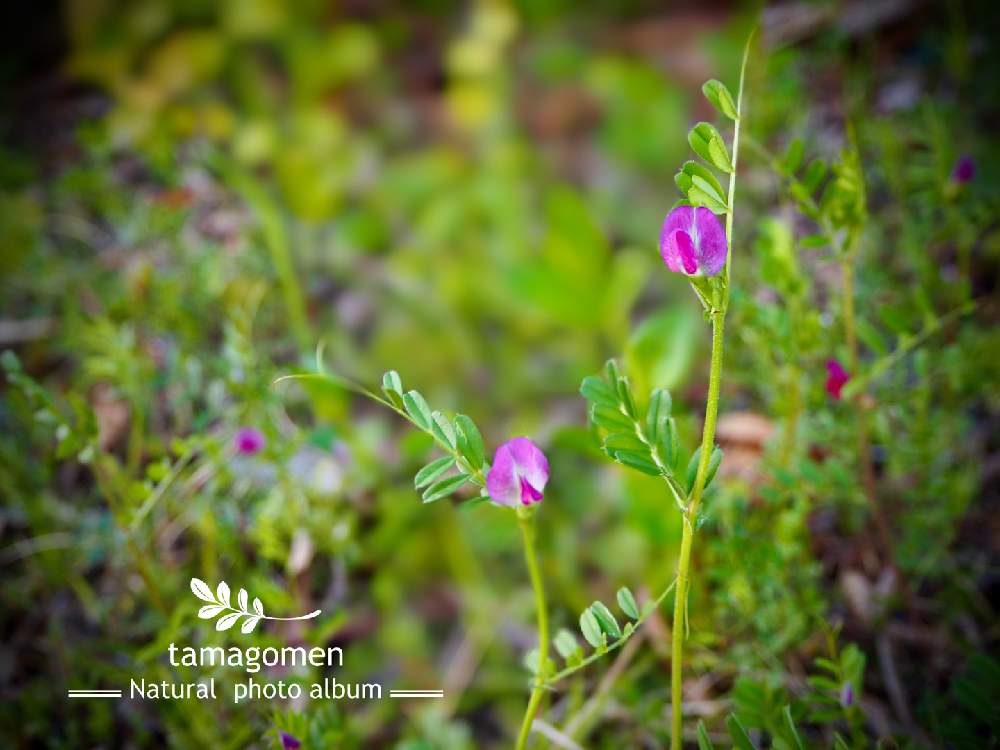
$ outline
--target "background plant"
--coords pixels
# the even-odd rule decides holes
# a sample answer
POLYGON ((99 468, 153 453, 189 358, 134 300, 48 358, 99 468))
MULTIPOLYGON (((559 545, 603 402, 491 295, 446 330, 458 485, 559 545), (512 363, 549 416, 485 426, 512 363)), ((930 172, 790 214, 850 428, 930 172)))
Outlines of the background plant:
MULTIPOLYGON (((736 81, 746 19, 705 8, 572 8, 556 3, 350 6, 152 2, 26 9, 7 46, 0 168, 0 348, 14 350, 0 408, 1 733, 10 745, 93 746, 114 732, 141 746, 277 746, 277 728, 319 745, 457 748, 503 746, 522 717, 527 674, 518 658, 536 645, 517 529, 483 522, 488 506, 455 509, 414 501, 413 475, 440 455, 425 434, 322 384, 270 387, 275 377, 311 364, 315 339, 367 383, 394 364, 443 412, 467 412, 492 446, 511 434, 531 434, 547 447, 558 492, 539 519, 539 562, 549 587, 552 630, 579 633, 579 614, 601 600, 624 629, 616 591, 627 584, 641 609, 670 587, 681 528, 679 513, 665 513, 663 480, 601 461, 576 388, 613 355, 638 395, 669 390, 679 445, 696 446, 707 375, 703 325, 684 281, 663 273, 651 241, 691 125, 714 116, 698 90, 705 78, 736 81), (185 703, 82 707, 51 699, 71 676, 117 685, 127 670, 171 680, 161 643, 228 644, 198 619, 189 579, 238 581, 276 612, 325 612, 302 625, 261 624, 243 644, 331 643, 345 647, 344 679, 446 686, 445 702, 401 712, 394 704, 251 708, 185 703), (246 426, 262 430, 268 445, 253 457, 234 454, 233 435, 246 426)), ((872 463, 899 567, 915 596, 912 609, 890 594, 857 475, 855 401, 827 396, 825 360, 842 355, 838 266, 804 239, 818 234, 766 157, 744 141, 727 353, 718 441, 726 454, 695 549, 686 662, 691 744, 699 717, 716 747, 731 743, 725 717, 734 712, 758 746, 773 740, 740 713, 740 678, 782 690, 806 746, 852 740, 847 720, 810 718, 815 657, 830 657, 823 623, 840 620, 839 652, 854 642, 867 659, 857 699, 865 742, 988 745, 996 729, 967 686, 990 684, 995 482, 997 216, 993 15, 981 2, 913 7, 907 15, 810 14, 802 26, 767 11, 745 133, 767 153, 783 157, 796 137, 806 161, 837 162, 853 125, 867 209, 854 263, 861 399, 868 407, 872 463), (950 177, 963 153, 975 159, 975 178, 959 186, 950 177)), ((665 622, 653 613, 624 645, 558 683, 546 719, 588 748, 666 744, 665 622)))

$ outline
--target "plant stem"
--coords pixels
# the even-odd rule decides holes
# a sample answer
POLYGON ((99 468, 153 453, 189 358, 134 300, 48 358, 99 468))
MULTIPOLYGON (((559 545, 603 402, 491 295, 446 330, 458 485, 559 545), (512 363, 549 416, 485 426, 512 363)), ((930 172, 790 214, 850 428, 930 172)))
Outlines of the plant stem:
POLYGON ((724 323, 730 297, 733 256, 733 231, 736 185, 746 68, 750 49, 757 28, 753 28, 747 38, 741 64, 732 149, 732 169, 729 176, 728 195, 728 208, 726 216, 727 261, 725 267, 725 288, 720 307, 711 309, 712 341, 710 376, 699 462, 695 479, 683 516, 683 529, 677 568, 677 580, 672 628, 671 685, 672 726, 671 750, 679 750, 682 746, 682 677, 683 643, 687 628, 687 604, 690 581, 690 561, 694 532, 713 448, 719 400, 723 353, 724 323))
MULTIPOLYGON (((856 316, 854 304, 854 289, 853 252, 841 261, 843 319, 845 339, 848 350, 848 368, 853 377, 858 375, 860 360, 856 332, 856 316)), ((860 399, 855 399, 857 418, 858 459, 861 465, 862 483, 866 494, 876 510, 876 519, 883 537, 883 545, 888 543, 882 528, 883 521, 877 507, 875 478, 871 462, 866 413, 860 399)))
POLYGON ((728 247, 727 260, 725 268, 725 282, 724 309, 728 307, 731 284, 731 270, 733 261, 732 248, 732 230, 734 217, 736 178, 739 153, 743 95, 745 82, 745 75, 750 47, 756 31, 756 26, 750 33, 746 41, 740 71, 740 77, 736 103, 737 115, 734 126, 734 132, 732 148, 732 170, 729 177, 728 192, 728 209, 726 213, 726 235, 728 247))
POLYGON ((671 683, 672 725, 671 750, 680 750, 682 743, 682 670, 683 644, 686 627, 690 564, 694 530, 713 448, 719 398, 723 355, 724 311, 712 311, 712 344, 710 377, 700 455, 696 476, 686 511, 683 517, 683 530, 679 557, 672 632, 671 683))
POLYGON ((844 333, 847 346, 849 359, 848 364, 851 371, 856 374, 858 367, 859 357, 856 333, 853 280, 854 280, 853 267, 853 254, 843 259, 841 263, 842 295, 844 333))
MULTIPOLYGON (((857 450, 863 489, 872 512, 881 544, 888 564, 895 568, 894 548, 888 523, 878 497, 878 489, 871 454, 867 412, 862 396, 853 398, 856 413, 857 431, 857 450)), ((850 250, 841 262, 844 327, 845 338, 848 349, 849 371, 854 378, 859 375, 860 359, 856 333, 856 316, 854 302, 854 248, 851 242, 850 250)), ((905 581, 901 580, 902 586, 906 587, 905 581)))
POLYGON ((781 466, 787 469, 794 452, 797 442, 798 424, 801 410, 800 375, 797 365, 793 364, 789 368, 791 373, 787 377, 788 400, 786 408, 785 421, 782 440, 782 444, 779 455, 779 462, 781 466))
POLYGON ((535 531, 532 511, 518 508, 517 514, 524 544, 525 558, 534 592, 539 639, 536 678, 523 719, 515 750, 522 750, 527 746, 532 724, 540 706, 545 690, 545 675, 547 668, 549 643, 547 610, 544 589, 535 551, 535 531))

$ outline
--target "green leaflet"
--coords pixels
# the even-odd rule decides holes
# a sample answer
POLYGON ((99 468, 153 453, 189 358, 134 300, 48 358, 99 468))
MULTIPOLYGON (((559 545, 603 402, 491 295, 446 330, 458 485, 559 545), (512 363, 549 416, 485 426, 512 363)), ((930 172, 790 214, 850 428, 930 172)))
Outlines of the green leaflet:
POLYGON ((692 128, 688 136, 689 143, 693 151, 704 160, 724 172, 733 173, 733 166, 723 139, 714 126, 706 122, 701 122, 692 128))
POLYGON ((739 119, 737 108, 731 93, 723 83, 717 80, 712 79, 705 82, 702 87, 702 91, 707 100, 712 103, 714 107, 731 120, 735 121, 739 119))
POLYGON ((420 469, 415 476, 414 483, 416 489, 421 489, 429 485, 450 468, 454 465, 454 457, 449 455, 442 457, 431 462, 420 469))

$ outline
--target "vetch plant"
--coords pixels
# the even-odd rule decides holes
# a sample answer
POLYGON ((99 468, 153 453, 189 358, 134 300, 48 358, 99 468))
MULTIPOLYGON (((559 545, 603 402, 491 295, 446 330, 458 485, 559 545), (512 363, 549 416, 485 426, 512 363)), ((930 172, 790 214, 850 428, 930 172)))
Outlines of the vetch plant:
MULTIPOLYGON (((533 674, 532 688, 515 744, 517 750, 525 748, 546 693, 556 683, 581 670, 605 654, 623 646, 675 587, 673 582, 655 600, 640 608, 633 593, 625 586, 617 591, 617 603, 626 618, 622 626, 606 604, 596 600, 578 618, 583 639, 595 650, 588 656, 570 631, 561 629, 551 641, 566 667, 557 672, 550 654, 549 622, 545 592, 537 557, 534 518, 540 506, 549 477, 549 462, 542 450, 527 437, 515 437, 498 446, 490 464, 480 430, 469 417, 460 413, 451 418, 432 408, 417 390, 404 390, 400 375, 392 369, 383 375, 380 395, 343 376, 321 372, 286 376, 280 380, 321 380, 364 396, 394 411, 431 437, 444 455, 429 462, 415 473, 414 485, 426 504, 451 496, 469 484, 479 492, 464 504, 488 502, 514 510, 521 531, 526 565, 534 594, 539 646, 526 655, 525 662, 533 674)), ((659 391, 650 412, 652 438, 646 445, 651 452, 665 450, 665 455, 673 456, 677 428, 670 416, 670 395, 659 391)), ((611 379, 620 384, 616 391, 597 379, 585 380, 585 390, 606 406, 612 404, 639 419, 626 383, 612 361, 608 366, 611 379)), ((670 478, 678 500, 689 493, 695 481, 699 453, 695 454, 685 480, 670 478)), ((622 445, 622 461, 631 461, 648 470, 649 460, 631 453, 622 445)), ((709 463, 708 482, 718 467, 722 455, 716 450, 709 463)))
POLYGON ((383 375, 382 396, 346 378, 321 372, 288 376, 279 379, 324 380, 369 398, 390 409, 430 436, 445 455, 428 463, 416 473, 414 487, 421 492, 423 503, 431 503, 452 495, 469 483, 478 489, 478 496, 468 502, 492 501, 496 505, 514 510, 522 535, 525 558, 535 598, 539 648, 531 657, 535 678, 516 744, 518 749, 526 747, 532 724, 544 696, 550 671, 548 617, 544 587, 536 553, 534 518, 549 477, 549 463, 543 452, 527 437, 515 437, 500 445, 495 452, 492 464, 486 461, 486 451, 480 431, 471 418, 461 413, 451 418, 432 408, 417 390, 404 390, 399 373, 392 369, 383 375))
POLYGON ((549 662, 548 656, 549 642, 547 609, 544 590, 535 549, 534 508, 543 498, 543 491, 549 477, 548 459, 537 446, 526 437, 518 437, 507 441, 496 450, 492 466, 487 474, 486 489, 493 503, 515 509, 522 534, 526 561, 535 597, 539 645, 532 659, 536 667, 535 680, 517 740, 517 748, 525 748, 532 724, 544 696, 544 680, 549 662))
POLYGON ((729 302, 732 261, 733 217, 745 74, 752 33, 744 48, 738 92, 735 100, 725 85, 712 79, 703 85, 703 93, 719 112, 733 122, 732 157, 716 127, 702 121, 689 132, 688 143, 705 164, 694 161, 685 162, 674 181, 685 196, 668 214, 660 232, 660 253, 669 271, 685 274, 702 304, 712 332, 710 377, 701 444, 692 455, 682 476, 676 472, 679 449, 669 393, 659 390, 652 392, 643 418, 626 378, 612 361, 608 363, 604 378, 586 378, 580 390, 590 404, 590 417, 601 438, 603 451, 618 463, 663 479, 684 520, 678 561, 673 618, 671 660, 672 749, 679 750, 682 743, 682 678, 683 644, 688 625, 687 602, 690 585, 690 563, 694 534, 700 524, 703 495, 721 463, 722 453, 714 442, 721 378, 725 319, 729 302), (726 194, 710 166, 730 176, 726 194), (724 231, 716 215, 725 215, 724 231))

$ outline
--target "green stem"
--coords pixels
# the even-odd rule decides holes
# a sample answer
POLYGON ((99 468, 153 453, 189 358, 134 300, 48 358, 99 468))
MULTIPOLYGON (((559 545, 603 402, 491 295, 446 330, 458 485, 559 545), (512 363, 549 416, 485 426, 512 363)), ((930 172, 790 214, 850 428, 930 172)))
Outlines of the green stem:
POLYGON ((535 530, 533 522, 533 512, 523 509, 518 509, 517 514, 524 544, 525 558, 534 592, 539 639, 536 678, 523 719, 515 750, 522 750, 526 747, 533 722, 541 703, 545 690, 545 673, 547 669, 549 643, 547 610, 544 589, 535 551, 535 530))
POLYGON ((729 296, 730 292, 731 270, 733 261, 732 252, 732 236, 734 216, 736 179, 740 142, 740 136, 742 117, 742 105, 746 70, 749 51, 756 29, 755 27, 750 33, 746 41, 741 66, 738 92, 736 105, 737 115, 734 126, 732 165, 732 170, 729 176, 728 193, 728 209, 726 213, 726 234, 728 247, 727 262, 725 268, 725 285, 724 308, 728 307, 729 296))
POLYGON ((700 454, 695 480, 683 516, 683 529, 677 568, 677 581, 672 628, 671 688, 672 723, 671 750, 680 750, 682 746, 682 687, 683 643, 687 627, 687 604, 690 581, 690 562, 694 531, 713 449, 721 381, 725 317, 729 304, 733 258, 733 231, 737 170, 743 110, 742 106, 748 55, 756 29, 747 37, 741 65, 732 150, 732 169, 729 176, 728 195, 728 208, 726 215, 727 260, 725 268, 725 289, 720 308, 710 310, 712 329, 712 342, 710 376, 700 454))
POLYGON ((713 447, 718 410, 723 355, 724 311, 713 311, 712 316, 712 345, 709 387, 699 461, 694 485, 691 492, 687 510, 683 517, 683 531, 679 556, 672 631, 671 684, 672 725, 671 750, 680 750, 682 742, 682 665, 684 636, 686 628, 690 565, 693 535, 713 447))
POLYGON ((857 374, 859 359, 856 331, 856 317, 854 305, 853 272, 853 255, 848 255, 841 260, 842 296, 844 333, 848 351, 848 363, 849 371, 853 374, 857 374))
POLYGON ((798 379, 798 370, 793 370, 793 379, 788 383, 789 393, 789 402, 787 409, 782 445, 779 458, 779 462, 782 467, 787 469, 797 444, 798 434, 797 436, 801 407, 801 397, 798 379))

